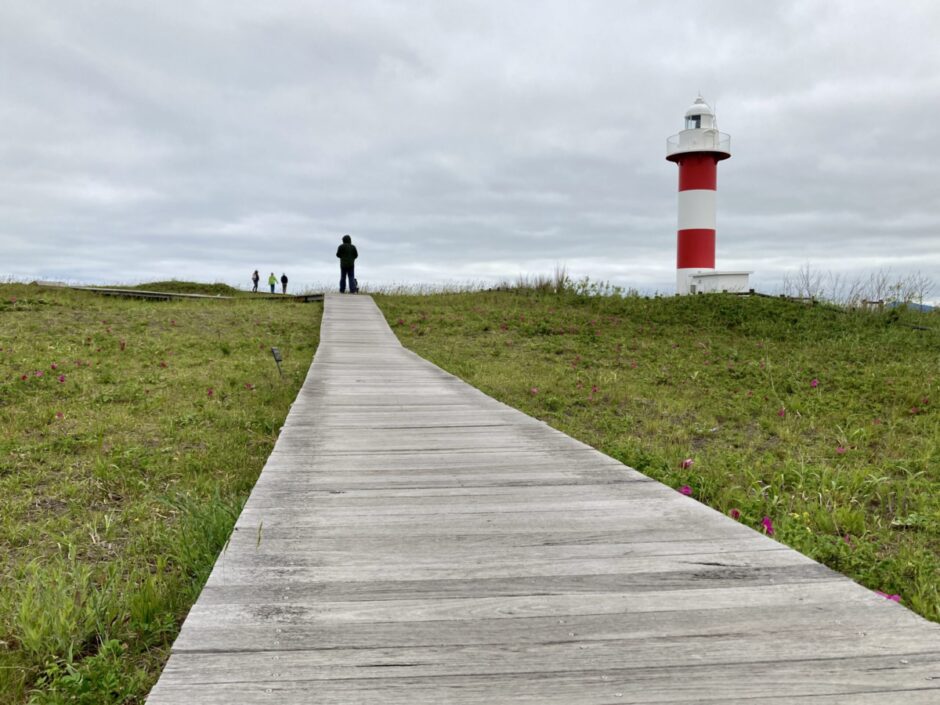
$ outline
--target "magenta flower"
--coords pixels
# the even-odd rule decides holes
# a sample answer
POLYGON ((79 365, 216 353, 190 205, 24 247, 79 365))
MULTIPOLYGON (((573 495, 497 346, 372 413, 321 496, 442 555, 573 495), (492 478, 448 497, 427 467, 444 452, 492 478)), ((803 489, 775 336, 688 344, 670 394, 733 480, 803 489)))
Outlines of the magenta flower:
POLYGON ((691 458, 687 458, 682 461, 681 460, 680 467, 683 469, 687 469, 691 467, 694 463, 694 460, 691 458))
POLYGON ((251 383, 245 383, 245 389, 252 391, 255 389, 255 385, 251 383))
POLYGON ((400 318, 398 319, 397 320, 397 325, 404 325, 405 322, 404 319, 400 318))
POLYGON ((533 387, 529 390, 530 392, 530 394, 534 396, 538 394, 539 393, 539 389, 537 387, 533 387))
POLYGON ((777 413, 778 417, 784 418, 786 415, 786 409, 782 406, 778 411, 777 413))
POLYGON ((899 603, 901 602, 901 596, 898 594, 890 594, 880 591, 875 591, 878 595, 886 599, 899 603))
POLYGON ((51 369, 54 370, 58 369, 58 365, 56 363, 52 363, 50 366, 51 369))
POLYGON ((811 388, 817 388, 819 384, 819 380, 815 378, 813 378, 810 383, 811 388))
POLYGON ((28 375, 24 374, 19 378, 23 381, 29 380, 28 379, 28 375))
POLYGON ((55 413, 55 415, 57 419, 62 419, 64 416, 62 412, 60 411, 55 413))
POLYGON ((845 454, 846 450, 845 446, 839 445, 836 449, 837 454, 845 454))
POLYGON ((733 519, 735 520, 739 520, 741 516, 741 512, 737 509, 736 508, 732 508, 729 512, 729 516, 733 519))
POLYGON ((774 536, 774 528, 772 520, 769 516, 764 516, 761 522, 764 532, 769 536, 774 536))
POLYGON ((66 378, 64 374, 62 374, 58 376, 57 379, 59 383, 64 383, 66 380, 66 378))
POLYGON ((40 378, 44 376, 44 373, 41 371, 35 371, 34 374, 35 377, 40 378))
POLYGON ((597 394, 599 390, 598 389, 597 385, 592 385, 591 392, 592 396, 593 394, 597 394))
POLYGON ((683 486, 679 488, 679 492, 684 495, 689 496, 693 495, 692 494, 692 488, 688 485, 683 485, 683 486))
POLYGON ((213 397, 214 393, 214 392, 213 388, 208 388, 207 391, 207 397, 211 399, 213 397))

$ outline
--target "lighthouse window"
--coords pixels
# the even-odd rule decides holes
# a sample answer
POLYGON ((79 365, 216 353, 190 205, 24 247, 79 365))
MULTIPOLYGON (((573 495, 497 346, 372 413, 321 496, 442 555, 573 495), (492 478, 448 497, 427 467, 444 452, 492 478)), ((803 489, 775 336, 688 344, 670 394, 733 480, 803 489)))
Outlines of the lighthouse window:
POLYGON ((686 121, 686 129, 699 129, 701 126, 701 115, 693 115, 691 116, 687 116, 686 121))

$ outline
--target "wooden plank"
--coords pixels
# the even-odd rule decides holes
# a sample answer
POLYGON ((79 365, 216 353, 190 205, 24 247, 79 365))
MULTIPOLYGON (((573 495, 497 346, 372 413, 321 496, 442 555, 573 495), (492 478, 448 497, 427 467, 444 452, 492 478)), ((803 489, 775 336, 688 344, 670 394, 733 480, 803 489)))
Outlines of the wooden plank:
POLYGON ((201 683, 157 686, 151 704, 197 702, 207 705, 238 703, 322 704, 381 703, 388 705, 413 705, 417 703, 447 703, 455 705, 490 705, 495 702, 535 705, 610 705, 614 703, 741 703, 745 702, 822 703, 936 704, 940 699, 940 686, 935 679, 940 667, 940 654, 905 654, 895 656, 878 656, 847 659, 809 659, 747 663, 746 669, 739 663, 701 663, 658 668, 620 668, 577 670, 565 668, 562 661, 554 671, 517 674, 479 674, 444 677, 402 677, 390 673, 383 678, 353 678, 280 680, 279 671, 269 666, 249 681, 244 674, 238 681, 226 683, 201 683))
POLYGON ((264 470, 177 641, 167 666, 148 703, 343 703, 564 704, 750 702, 865 705, 940 703, 940 628, 830 570, 468 386, 402 348, 368 296, 327 296, 318 353, 264 470))

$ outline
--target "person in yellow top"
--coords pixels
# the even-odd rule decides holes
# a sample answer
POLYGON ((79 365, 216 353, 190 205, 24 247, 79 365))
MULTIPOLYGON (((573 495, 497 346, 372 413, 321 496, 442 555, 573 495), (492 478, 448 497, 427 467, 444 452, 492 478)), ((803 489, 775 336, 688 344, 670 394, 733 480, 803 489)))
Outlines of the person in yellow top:
POLYGON ((274 294, 277 281, 274 272, 271 272, 268 279, 268 285, 269 283, 271 293, 274 294))

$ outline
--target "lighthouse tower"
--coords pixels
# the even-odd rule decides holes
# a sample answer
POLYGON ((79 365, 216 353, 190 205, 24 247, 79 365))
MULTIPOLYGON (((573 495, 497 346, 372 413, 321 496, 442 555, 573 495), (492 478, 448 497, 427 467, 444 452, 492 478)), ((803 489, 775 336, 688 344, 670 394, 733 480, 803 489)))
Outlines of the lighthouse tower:
POLYGON ((730 136, 718 131, 715 113, 700 95, 685 113, 685 129, 667 140, 667 160, 677 163, 679 170, 677 265, 676 294, 696 293, 706 290, 714 290, 717 283, 715 267, 717 162, 730 158, 730 136))

